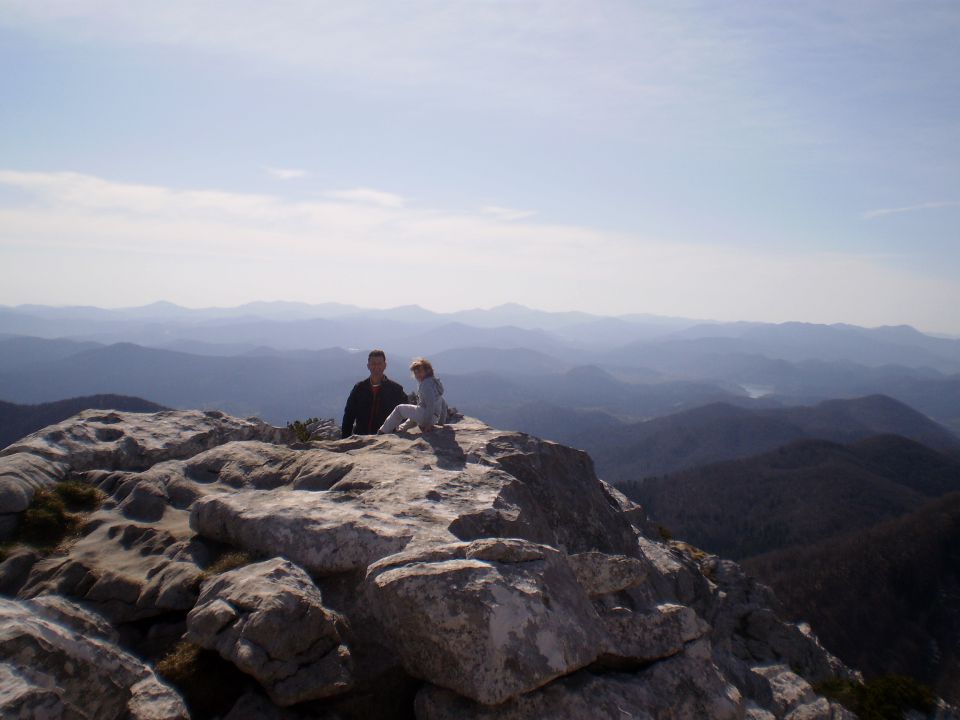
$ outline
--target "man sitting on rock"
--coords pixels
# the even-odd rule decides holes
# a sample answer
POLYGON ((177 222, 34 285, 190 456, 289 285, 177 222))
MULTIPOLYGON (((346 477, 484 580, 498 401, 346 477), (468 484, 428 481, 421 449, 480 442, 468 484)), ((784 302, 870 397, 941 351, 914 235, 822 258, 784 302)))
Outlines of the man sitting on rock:
POLYGON ((384 373, 387 365, 384 350, 375 349, 369 352, 367 367, 370 373, 368 378, 357 383, 353 388, 346 403, 341 429, 342 437, 347 437, 354 434, 375 434, 386 419, 398 404, 407 402, 407 395, 401 385, 388 379, 384 373))

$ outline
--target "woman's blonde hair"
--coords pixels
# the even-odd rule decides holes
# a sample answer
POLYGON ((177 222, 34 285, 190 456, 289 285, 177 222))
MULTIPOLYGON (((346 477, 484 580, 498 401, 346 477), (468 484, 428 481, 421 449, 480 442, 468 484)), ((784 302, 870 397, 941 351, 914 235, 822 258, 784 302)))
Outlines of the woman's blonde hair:
POLYGON ((431 377, 435 374, 431 363, 425 358, 420 357, 414 359, 411 363, 409 369, 413 371, 418 368, 423 368, 426 377, 431 377))

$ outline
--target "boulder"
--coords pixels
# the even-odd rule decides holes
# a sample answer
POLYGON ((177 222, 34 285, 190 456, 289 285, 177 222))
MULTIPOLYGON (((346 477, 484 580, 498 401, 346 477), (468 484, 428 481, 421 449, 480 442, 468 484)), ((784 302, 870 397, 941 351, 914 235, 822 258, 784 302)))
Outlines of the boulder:
POLYGON ((413 551, 377 562, 368 572, 368 585, 380 623, 409 673, 487 705, 495 705, 590 664, 599 654, 600 624, 587 596, 561 553, 549 547, 518 540, 484 540, 430 548, 420 553, 413 551))
POLYGON ((802 705, 815 701, 817 697, 809 683, 795 673, 786 665, 755 666, 751 671, 754 677, 755 697, 763 698, 763 705, 768 708, 778 717, 782 717, 795 708, 802 705))
POLYGON ((743 700, 738 690, 726 681, 712 662, 708 643, 694 643, 681 654, 655 664, 641 673, 607 673, 600 675, 582 671, 555 681, 536 691, 518 697, 495 707, 486 706, 459 696, 448 690, 428 685, 416 697, 417 720, 563 720, 620 720, 627 717, 640 720, 740 720, 744 713, 743 700))
POLYGON ((591 551, 568 556, 568 560, 579 582, 592 597, 613 593, 639 585, 645 580, 649 571, 649 563, 638 558, 621 555, 610 555, 596 551, 591 551))
POLYGON ((323 605, 320 592, 303 570, 287 560, 277 558, 224 573, 205 582, 197 603, 187 618, 187 639, 216 652, 259 682, 277 705, 285 706, 340 694, 350 689, 352 660, 348 649, 342 644, 337 625, 344 621, 323 605))
MULTIPOLYGON (((177 693, 157 679, 149 667, 109 642, 77 631, 39 614, 34 607, 14 601, 0 599, 0 702, 0 714, 4 717, 29 718, 56 717, 99 720, 188 720, 189 716, 182 700, 177 693)), ((77 608, 70 612, 81 616, 84 612, 77 608)), ((59 611, 66 612, 61 603, 59 611)))
POLYGON ((604 656, 608 659, 625 660, 642 663, 675 655, 683 650, 686 644, 702 637, 708 632, 709 626, 689 607, 672 604, 663 604, 645 612, 635 612, 623 607, 616 607, 600 614, 606 632, 602 648, 604 656))

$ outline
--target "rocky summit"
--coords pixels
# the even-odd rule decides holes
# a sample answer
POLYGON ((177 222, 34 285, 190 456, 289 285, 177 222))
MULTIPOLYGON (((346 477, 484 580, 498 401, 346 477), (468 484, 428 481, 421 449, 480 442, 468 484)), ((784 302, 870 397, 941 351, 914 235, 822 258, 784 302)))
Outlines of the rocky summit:
POLYGON ((519 433, 499 431, 469 418, 431 432, 339 439, 331 422, 313 435, 330 438, 297 443, 290 431, 213 412, 169 411, 147 414, 88 411, 17 442, 0 453, 0 528, 9 540, 23 532, 38 501, 65 483, 98 489, 99 507, 72 516, 75 532, 47 552, 13 544, 0 568, 0 715, 12 718, 303 720, 310 718, 536 719, 540 718, 826 720, 855 717, 812 689, 820 681, 857 676, 821 647, 807 629, 781 620, 773 594, 730 563, 651 533, 643 510, 596 477, 587 454, 519 433))

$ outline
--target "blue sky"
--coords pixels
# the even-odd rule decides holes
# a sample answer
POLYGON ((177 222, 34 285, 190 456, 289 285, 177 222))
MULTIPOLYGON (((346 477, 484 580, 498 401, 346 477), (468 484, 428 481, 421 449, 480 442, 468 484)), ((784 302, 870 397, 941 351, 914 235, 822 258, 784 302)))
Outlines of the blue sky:
POLYGON ((259 299, 348 302, 381 307, 410 303, 447 311, 514 301, 545 309, 654 313, 718 319, 913 324, 923 329, 960 334, 960 4, 949 2, 379 2, 0 1, 0 272, 0 303, 132 305, 164 299, 191 306, 228 305, 259 299))

